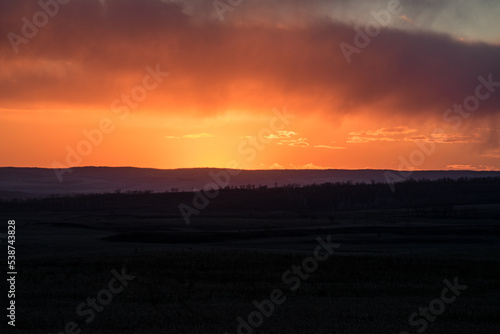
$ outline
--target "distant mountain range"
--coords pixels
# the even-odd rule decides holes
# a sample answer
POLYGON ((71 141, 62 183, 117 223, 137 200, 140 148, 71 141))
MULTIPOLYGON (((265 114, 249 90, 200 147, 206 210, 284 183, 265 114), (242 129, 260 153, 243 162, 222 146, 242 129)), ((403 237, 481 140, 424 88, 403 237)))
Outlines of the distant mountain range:
MULTIPOLYGON (((249 185, 274 187, 290 184, 303 185, 307 184, 333 182, 386 182, 386 173, 391 172, 395 175, 399 175, 399 171, 377 170, 340 170, 336 169, 326 170, 242 170, 235 176, 230 175, 227 170, 211 168, 175 169, 166 170, 158 169, 123 167, 76 167, 66 171, 58 178, 54 169, 0 167, 0 198, 4 199, 48 196, 56 194, 63 195, 81 193, 99 193, 121 191, 142 191, 149 190, 154 192, 177 191, 191 191, 195 189, 201 189, 208 183, 216 184, 214 178, 219 178, 219 184, 225 185, 229 181, 229 185, 238 187, 249 185)), ((446 177, 456 179, 462 177, 484 177, 493 176, 500 177, 500 171, 416 171, 410 176, 414 179, 426 179, 433 180, 446 177)))

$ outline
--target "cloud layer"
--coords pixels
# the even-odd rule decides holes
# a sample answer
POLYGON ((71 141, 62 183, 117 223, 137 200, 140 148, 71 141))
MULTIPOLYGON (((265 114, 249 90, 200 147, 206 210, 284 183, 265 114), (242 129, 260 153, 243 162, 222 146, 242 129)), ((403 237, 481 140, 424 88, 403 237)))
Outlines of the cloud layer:
MULTIPOLYGON (((189 6, 159 1, 106 0, 103 5, 98 1, 75 0, 59 7, 59 12, 26 44, 21 44, 16 55, 8 38, 3 38, 0 47, 0 56, 4 65, 0 73, 0 102, 9 107, 41 103, 96 105, 105 108, 118 96, 140 81, 146 66, 159 64, 173 76, 147 103, 146 107, 164 112, 180 108, 202 113, 215 113, 230 109, 260 110, 270 105, 282 105, 285 101, 302 111, 317 111, 342 114, 367 109, 377 112, 404 113, 410 115, 440 112, 474 92, 478 76, 491 74, 500 81, 500 46, 473 41, 464 42, 442 33, 398 29, 398 24, 386 28, 357 54, 352 54, 352 62, 349 66, 338 44, 344 42, 354 45, 354 27, 336 19, 326 1, 312 1, 305 6, 295 1, 247 2, 225 13, 227 20, 221 22, 215 18, 212 2, 200 2, 189 6), (279 15, 278 24, 271 20, 279 15)), ((36 3, 24 1, 1 3, 7 19, 2 21, 0 32, 5 37, 11 32, 21 35, 22 19, 41 9, 36 3)), ((350 13, 370 13, 371 8, 380 8, 378 3, 369 8, 368 2, 360 2, 354 7, 335 0, 333 8, 342 8, 350 13)), ((499 111, 499 98, 493 98, 481 104, 481 116, 499 111)), ((430 10, 424 11, 419 4, 409 11, 428 18, 430 10)), ((427 2, 436 8, 450 5, 444 2, 427 2)))

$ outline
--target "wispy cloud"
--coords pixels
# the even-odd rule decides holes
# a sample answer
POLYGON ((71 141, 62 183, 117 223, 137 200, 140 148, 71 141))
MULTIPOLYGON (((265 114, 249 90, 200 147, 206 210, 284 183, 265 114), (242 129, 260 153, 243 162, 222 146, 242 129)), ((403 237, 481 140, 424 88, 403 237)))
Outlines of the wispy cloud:
POLYGON ((480 135, 478 134, 451 133, 444 133, 442 134, 436 134, 432 135, 432 138, 428 138, 427 141, 433 141, 437 143, 448 144, 463 144, 476 143, 480 143, 480 135))
POLYGON ((377 141, 393 141, 404 140, 406 135, 414 133, 418 131, 417 129, 410 128, 406 126, 397 126, 399 127, 382 128, 375 130, 358 131, 349 133, 350 136, 347 140, 348 143, 365 143, 377 141))
POLYGON ((299 134, 299 133, 292 131, 277 131, 276 134, 271 134, 267 136, 264 137, 267 139, 277 140, 277 145, 283 145, 299 147, 309 147, 309 144, 307 138, 301 137, 296 138, 299 134))
POLYGON ((266 136, 263 136, 267 139, 277 139, 290 138, 299 134, 293 131, 277 131, 277 133, 266 136))
POLYGON ((447 165, 446 168, 454 170, 465 170, 484 171, 488 171, 499 170, 494 166, 490 166, 480 165, 476 166, 468 164, 469 165, 463 165, 457 164, 455 165, 447 165))
POLYGON ((269 168, 272 169, 285 169, 283 166, 277 163, 272 164, 269 168))
POLYGON ((294 169, 330 169, 327 167, 318 166, 312 163, 308 163, 308 164, 301 165, 297 165, 291 164, 289 165, 294 169))
POLYGON ((309 147, 309 143, 307 142, 307 138, 299 138, 295 139, 289 139, 279 140, 281 141, 277 144, 280 145, 284 145, 300 147, 309 147))
POLYGON ((331 146, 327 145, 314 145, 316 146, 312 146, 316 148, 321 148, 330 149, 339 150, 346 149, 346 147, 331 146))
POLYGON ((376 130, 361 131, 349 133, 350 137, 348 137, 347 142, 357 144, 361 143, 380 142, 402 142, 400 141, 415 142, 421 141, 450 144, 480 143, 480 133, 472 133, 468 134, 464 133, 436 133, 431 135, 419 134, 417 129, 413 129, 408 127, 395 127, 393 128, 384 128, 376 130))
POLYGON ((381 137, 361 136, 356 135, 348 138, 347 141, 349 143, 367 143, 376 141, 380 141, 393 142, 397 140, 395 138, 385 137, 381 137))

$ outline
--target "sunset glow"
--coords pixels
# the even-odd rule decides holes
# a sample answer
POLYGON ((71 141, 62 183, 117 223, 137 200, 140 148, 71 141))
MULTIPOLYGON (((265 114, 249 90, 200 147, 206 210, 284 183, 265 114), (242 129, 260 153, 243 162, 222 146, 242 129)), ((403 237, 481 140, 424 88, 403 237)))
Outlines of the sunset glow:
POLYGON ((33 23, 33 15, 43 9, 34 1, 5 1, 0 6, 5 18, 0 25, 0 122, 2 141, 0 152, 2 166, 64 167, 81 166, 128 166, 161 168, 226 167, 229 161, 236 161, 245 169, 292 169, 313 168, 372 169, 449 169, 500 170, 500 33, 494 13, 500 14, 500 6, 463 8, 464 13, 451 14, 433 1, 402 1, 386 26, 363 47, 356 46, 356 28, 376 19, 370 12, 380 13, 388 8, 388 1, 355 1, 351 6, 342 6, 340 1, 246 1, 221 15, 210 1, 108 0, 104 1, 74 0, 58 6, 58 11, 29 38, 23 34, 24 17, 33 23), (340 44, 353 46, 357 51, 347 56, 340 44), (476 15, 483 15, 482 24, 475 24, 476 15))

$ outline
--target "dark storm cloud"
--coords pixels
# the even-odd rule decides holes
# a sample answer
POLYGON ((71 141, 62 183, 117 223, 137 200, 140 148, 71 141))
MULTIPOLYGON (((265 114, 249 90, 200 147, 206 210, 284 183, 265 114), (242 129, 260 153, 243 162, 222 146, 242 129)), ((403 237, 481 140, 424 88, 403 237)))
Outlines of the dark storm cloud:
MULTIPOLYGON (((500 81, 500 46, 476 41, 460 41, 450 34, 423 29, 401 29, 403 22, 397 17, 358 54, 353 54, 349 65, 338 45, 343 42, 353 45, 356 32, 341 16, 354 17, 357 12, 364 22, 370 19, 370 10, 383 10, 386 2, 304 1, 247 1, 225 13, 225 20, 220 23, 210 1, 190 2, 186 5, 176 2, 119 0, 95 1, 73 0, 59 7, 59 12, 25 44, 20 44, 17 54, 7 36, 12 32, 22 37, 23 16, 31 21, 34 13, 41 10, 35 1, 7 1, 0 4, 2 13, 0 52, 0 101, 7 106, 24 106, 41 102, 107 106, 117 95, 128 89, 144 75, 144 67, 159 64, 172 74, 150 101, 159 112, 169 106, 210 113, 232 108, 256 109, 270 105, 295 104, 297 112, 307 112, 312 109, 332 113, 346 113, 368 108, 375 113, 399 113, 405 115, 437 115, 474 92, 480 75, 500 81)), ((406 13, 424 22, 435 8, 444 11, 451 6, 449 1, 414 1, 405 7, 406 13)), ((480 115, 492 115, 500 110, 499 94, 481 102, 480 115)))

